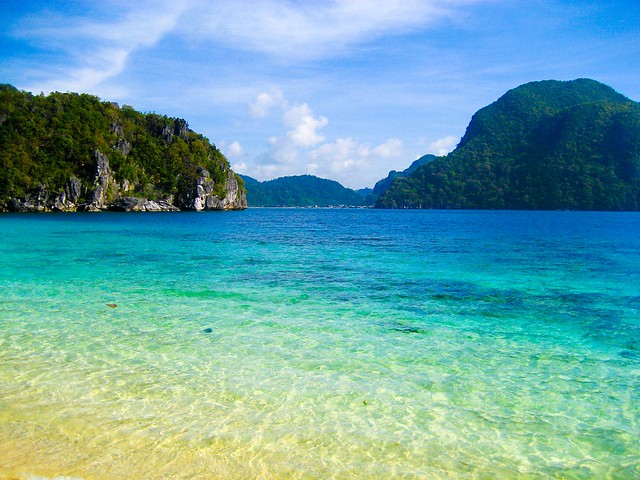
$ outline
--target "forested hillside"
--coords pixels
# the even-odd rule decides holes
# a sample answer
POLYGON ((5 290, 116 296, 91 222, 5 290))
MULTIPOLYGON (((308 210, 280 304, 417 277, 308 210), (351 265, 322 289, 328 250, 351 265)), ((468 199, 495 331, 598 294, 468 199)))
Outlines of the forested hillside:
MULTIPOLYGON (((91 95, 70 93, 55 93, 35 96, 6 85, 0 85, 0 208, 16 210, 100 210, 109 208, 144 209, 144 201, 149 200, 166 209, 213 209, 242 208, 246 206, 243 187, 231 170, 225 157, 207 138, 190 130, 185 120, 151 113, 141 113, 128 106, 103 101, 91 95)), ((151 203, 148 209, 156 209, 151 203)))
POLYGON ((317 206, 321 207, 334 206, 361 206, 366 204, 366 194, 358 192, 344 187, 335 181, 320 178, 310 175, 293 176, 283 177, 268 181, 260 182, 250 177, 244 177, 247 189, 247 197, 249 206, 294 206, 309 207, 317 206))
POLYGON ((382 195, 392 184, 394 180, 408 176, 414 172, 420 167, 434 160, 439 157, 432 154, 427 154, 415 160, 407 169, 400 172, 395 170, 391 170, 386 178, 382 179, 375 184, 372 192, 376 197, 382 195))
POLYGON ((438 159, 418 169, 407 178, 397 179, 379 199, 376 206, 386 208, 546 209, 615 210, 640 210, 640 106, 607 86, 587 78, 569 82, 549 81, 528 83, 508 92, 494 103, 478 111, 473 117, 458 147, 446 157, 438 159))

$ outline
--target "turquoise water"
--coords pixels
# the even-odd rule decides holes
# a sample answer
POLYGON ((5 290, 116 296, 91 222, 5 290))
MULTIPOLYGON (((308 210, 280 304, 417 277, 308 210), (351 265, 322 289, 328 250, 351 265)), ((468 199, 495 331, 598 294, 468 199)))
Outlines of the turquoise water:
POLYGON ((640 214, 565 212, 464 212, 291 209, 252 209, 242 212, 214 213, 1 215, 0 224, 0 478, 319 478, 640 478, 640 214))

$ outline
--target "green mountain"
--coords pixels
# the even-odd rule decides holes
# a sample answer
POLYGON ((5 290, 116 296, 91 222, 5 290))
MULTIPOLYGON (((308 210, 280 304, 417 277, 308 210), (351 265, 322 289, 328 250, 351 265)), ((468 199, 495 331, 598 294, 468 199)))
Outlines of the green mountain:
POLYGON ((247 189, 247 198, 249 206, 310 207, 316 206, 320 207, 335 206, 365 206, 365 198, 369 191, 356 191, 343 187, 339 182, 320 178, 310 175, 302 175, 300 176, 289 176, 263 182, 258 181, 250 177, 242 176, 247 189))
POLYGON ((241 209, 247 207, 243 181, 233 173, 225 157, 207 138, 192 131, 185 120, 151 113, 143 114, 128 106, 119 106, 86 94, 62 93, 35 96, 8 85, 0 85, 0 210, 27 211, 167 210, 241 209))
POLYGON ((605 85, 587 78, 566 82, 548 81, 528 83, 512 90, 474 115, 458 147, 450 154, 421 167, 408 177, 397 179, 379 199, 376 206, 385 208, 544 209, 615 210, 640 210, 640 104, 632 101, 605 85))
POLYGON ((391 185, 395 179, 408 176, 415 171, 421 166, 426 164, 438 158, 437 156, 430 154, 426 154, 416 160, 406 169, 401 172, 394 170, 390 171, 387 177, 377 182, 373 188, 373 194, 380 197, 391 185))

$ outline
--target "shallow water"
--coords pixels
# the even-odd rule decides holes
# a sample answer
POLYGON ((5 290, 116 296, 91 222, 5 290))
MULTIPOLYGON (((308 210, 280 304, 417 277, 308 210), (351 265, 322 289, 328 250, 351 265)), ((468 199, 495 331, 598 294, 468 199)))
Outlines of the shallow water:
POLYGON ((214 213, 1 215, 0 224, 0 478, 515 478, 639 478, 640 468, 640 214, 565 212, 456 212, 295 209, 252 209, 242 212, 214 213))

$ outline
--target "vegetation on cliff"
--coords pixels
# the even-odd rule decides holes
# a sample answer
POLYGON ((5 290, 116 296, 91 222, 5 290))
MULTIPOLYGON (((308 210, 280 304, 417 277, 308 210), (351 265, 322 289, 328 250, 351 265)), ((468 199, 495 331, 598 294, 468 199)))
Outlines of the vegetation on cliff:
POLYGON ((211 207, 243 208, 244 192, 241 183, 233 174, 225 157, 207 138, 190 130, 186 121, 152 113, 141 113, 128 106, 103 101, 92 95, 69 93, 55 93, 45 96, 22 92, 9 85, 0 85, 0 207, 17 209, 21 205, 28 209, 91 209, 91 204, 98 209, 107 208, 119 199, 127 197, 161 200, 178 208, 197 208, 196 198, 206 207, 207 200, 215 198, 217 202, 207 202, 211 207), (230 186, 237 198, 228 199, 230 186))
POLYGON ((376 206, 386 208, 546 209, 615 210, 640 210, 640 106, 607 86, 588 78, 568 82, 546 81, 529 83, 509 91, 494 103, 478 111, 473 117, 458 147, 446 157, 437 159, 419 168, 408 177, 395 180, 389 189, 380 196, 376 206))

